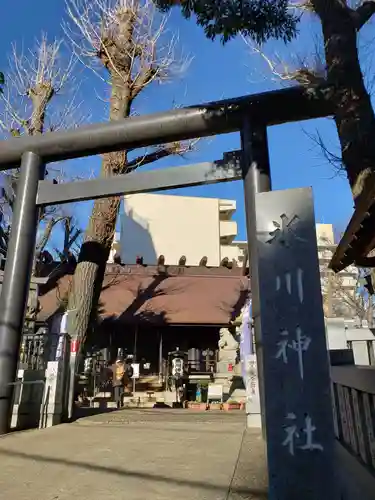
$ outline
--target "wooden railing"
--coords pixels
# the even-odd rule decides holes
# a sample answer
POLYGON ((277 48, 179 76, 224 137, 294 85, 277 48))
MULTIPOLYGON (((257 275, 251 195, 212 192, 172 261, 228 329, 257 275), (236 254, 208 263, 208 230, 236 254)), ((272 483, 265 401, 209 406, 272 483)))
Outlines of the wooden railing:
POLYGON ((331 371, 335 433, 338 440, 347 450, 373 474, 375 480, 375 367, 349 366, 332 366, 331 371))

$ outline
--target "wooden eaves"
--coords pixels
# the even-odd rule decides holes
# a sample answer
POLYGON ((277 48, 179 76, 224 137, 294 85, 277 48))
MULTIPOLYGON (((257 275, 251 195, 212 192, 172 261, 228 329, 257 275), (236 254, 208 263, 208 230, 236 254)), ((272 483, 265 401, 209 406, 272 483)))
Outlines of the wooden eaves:
POLYGON ((352 217, 342 237, 330 262, 329 267, 335 272, 339 272, 350 265, 354 264, 360 267, 375 267, 375 257, 368 257, 369 253, 375 248, 375 174, 373 174, 364 190, 359 197, 352 217))

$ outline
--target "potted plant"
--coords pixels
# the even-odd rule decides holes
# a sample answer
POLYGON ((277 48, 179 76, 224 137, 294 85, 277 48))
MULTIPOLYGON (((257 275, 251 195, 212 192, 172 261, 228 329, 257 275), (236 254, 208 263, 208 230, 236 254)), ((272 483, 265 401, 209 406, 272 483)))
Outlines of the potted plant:
POLYGON ((189 401, 186 406, 190 409, 198 410, 203 411, 208 409, 208 407, 207 403, 202 401, 202 389, 205 390, 205 382, 201 383, 201 382, 197 384, 197 385, 195 397, 195 401, 189 401))
POLYGON ((207 409, 207 404, 199 401, 191 401, 187 402, 187 407, 190 409, 203 411, 207 409))
POLYGON ((229 400, 223 404, 223 408, 225 411, 238 410, 242 409, 242 407, 241 403, 235 401, 229 400))
POLYGON ((209 409, 212 410, 222 410, 223 408, 223 404, 221 402, 217 401, 215 402, 213 402, 209 403, 209 409))

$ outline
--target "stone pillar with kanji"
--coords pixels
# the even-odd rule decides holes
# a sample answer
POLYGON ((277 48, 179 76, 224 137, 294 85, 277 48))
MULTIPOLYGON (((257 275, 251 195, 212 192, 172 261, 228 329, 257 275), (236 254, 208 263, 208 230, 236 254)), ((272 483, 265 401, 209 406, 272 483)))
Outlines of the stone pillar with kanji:
POLYGON ((251 283, 253 302, 252 308, 255 325, 259 373, 262 395, 269 475, 269 500, 276 500, 334 500, 338 499, 334 450, 335 442, 331 393, 329 358, 327 348, 320 282, 312 190, 305 188, 255 194, 256 237, 251 249, 251 283))

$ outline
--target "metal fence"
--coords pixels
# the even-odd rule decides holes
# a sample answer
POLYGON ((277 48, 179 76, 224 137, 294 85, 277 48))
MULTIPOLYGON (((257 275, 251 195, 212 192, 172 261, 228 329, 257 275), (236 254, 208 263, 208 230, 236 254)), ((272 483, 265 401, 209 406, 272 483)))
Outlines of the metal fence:
POLYGON ((22 338, 20 350, 20 362, 23 366, 33 370, 45 370, 47 366, 48 356, 48 336, 43 329, 34 333, 30 330, 24 331, 22 338))
POLYGON ((335 433, 338 440, 356 459, 368 468, 375 474, 375 370, 373 367, 351 366, 335 366, 331 368, 335 433))
POLYGON ((201 360, 189 361, 188 363, 188 367, 189 373, 191 372, 216 373, 217 367, 217 362, 214 358, 209 360, 201 360))

